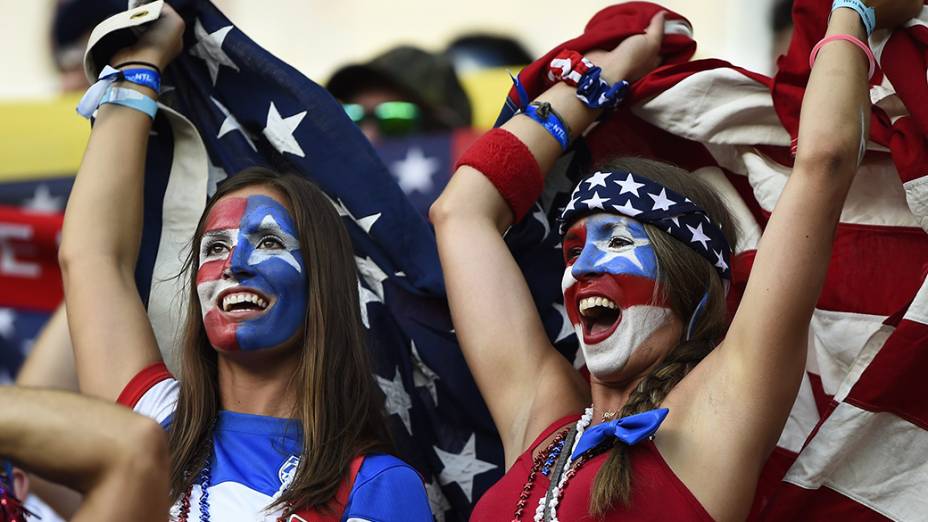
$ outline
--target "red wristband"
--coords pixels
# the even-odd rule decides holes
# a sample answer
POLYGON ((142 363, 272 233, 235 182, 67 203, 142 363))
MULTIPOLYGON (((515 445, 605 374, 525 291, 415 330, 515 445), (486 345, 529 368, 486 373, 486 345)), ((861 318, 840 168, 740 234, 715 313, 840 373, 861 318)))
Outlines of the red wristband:
POLYGON ((468 165, 480 171, 495 186, 514 214, 514 221, 518 222, 525 216, 542 193, 544 180, 537 162, 528 147, 513 134, 503 129, 495 128, 484 135, 467 150, 457 162, 454 170, 463 165, 468 165))

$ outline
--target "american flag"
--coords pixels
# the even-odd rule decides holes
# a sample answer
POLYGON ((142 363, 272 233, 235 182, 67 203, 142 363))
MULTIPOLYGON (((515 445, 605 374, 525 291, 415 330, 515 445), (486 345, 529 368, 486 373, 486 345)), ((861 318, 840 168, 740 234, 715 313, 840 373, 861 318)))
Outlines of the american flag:
POLYGON ((62 298, 60 275, 57 263, 57 243, 63 217, 62 212, 71 184, 71 178, 46 178, 14 181, 0 184, 0 290, 0 383, 11 382, 45 322, 62 298))

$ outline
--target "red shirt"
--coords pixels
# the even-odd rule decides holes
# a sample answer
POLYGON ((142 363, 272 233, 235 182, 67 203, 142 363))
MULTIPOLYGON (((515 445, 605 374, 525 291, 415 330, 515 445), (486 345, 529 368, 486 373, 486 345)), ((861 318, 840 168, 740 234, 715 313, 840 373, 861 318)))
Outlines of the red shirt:
MULTIPOLYGON (((630 460, 632 468, 632 484, 630 507, 618 506, 601 519, 593 519, 588 510, 590 495, 595 477, 600 467, 608 456, 608 452, 603 452, 584 464, 573 478, 569 481, 557 511, 559 519, 566 522, 659 521, 675 520, 696 521, 712 521, 711 517, 687 488, 676 476, 664 460, 651 440, 646 440, 630 448, 630 460)), ((519 497, 528 478, 532 465, 532 455, 535 449, 552 434, 576 422, 580 416, 574 415, 559 420, 544 430, 527 451, 519 457, 502 479, 483 495, 472 512, 471 521, 508 521, 512 519, 519 497)), ((540 498, 545 494, 549 485, 549 479, 539 472, 522 517, 523 521, 532 521, 540 498)))

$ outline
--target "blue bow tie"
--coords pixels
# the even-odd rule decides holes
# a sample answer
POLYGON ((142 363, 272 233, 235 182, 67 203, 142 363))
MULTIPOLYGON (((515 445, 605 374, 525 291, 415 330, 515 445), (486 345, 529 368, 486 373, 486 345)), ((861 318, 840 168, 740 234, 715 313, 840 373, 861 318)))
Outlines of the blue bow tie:
POLYGON ((571 461, 575 460, 584 453, 596 447, 605 441, 612 437, 629 446, 634 445, 655 433, 669 412, 668 408, 660 408, 625 417, 600 424, 585 430, 576 448, 571 456, 571 461))

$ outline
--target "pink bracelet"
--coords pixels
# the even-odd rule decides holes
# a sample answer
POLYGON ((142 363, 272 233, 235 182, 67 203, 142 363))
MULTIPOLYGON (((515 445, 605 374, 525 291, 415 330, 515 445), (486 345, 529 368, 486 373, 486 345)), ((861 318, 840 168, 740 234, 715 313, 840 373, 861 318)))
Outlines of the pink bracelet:
POLYGON ((817 54, 824 45, 831 42, 841 40, 847 41, 859 47, 866 55, 869 61, 869 68, 868 79, 872 79, 876 68, 876 61, 873 53, 867 44, 854 36, 845 34, 835 34, 826 37, 819 41, 813 48, 809 56, 810 69, 814 64, 817 54))

